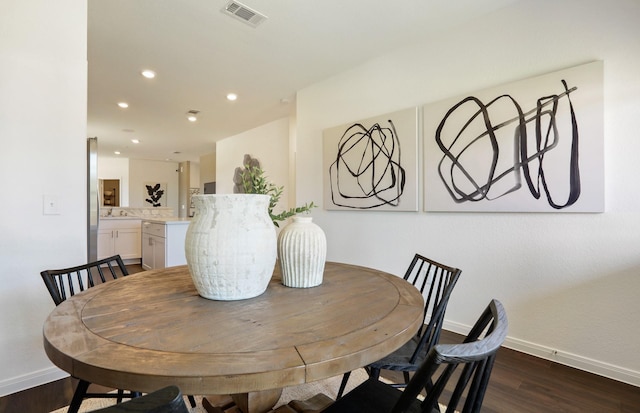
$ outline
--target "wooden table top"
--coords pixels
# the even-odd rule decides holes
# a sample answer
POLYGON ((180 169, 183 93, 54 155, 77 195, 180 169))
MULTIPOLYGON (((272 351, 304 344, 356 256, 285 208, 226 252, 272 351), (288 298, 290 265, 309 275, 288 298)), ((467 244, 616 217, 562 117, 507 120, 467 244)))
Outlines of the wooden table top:
POLYGON ((297 385, 337 375, 371 363, 398 348, 416 333, 422 321, 423 300, 417 289, 399 277, 364 267, 327 262, 321 286, 305 289, 291 288, 281 285, 278 267, 265 293, 252 299, 233 301, 206 300, 198 295, 186 266, 137 273, 87 290, 68 299, 54 309, 45 322, 43 330, 45 351, 54 364, 78 378, 111 387, 147 392, 175 383, 186 394, 227 394, 251 392, 297 385))

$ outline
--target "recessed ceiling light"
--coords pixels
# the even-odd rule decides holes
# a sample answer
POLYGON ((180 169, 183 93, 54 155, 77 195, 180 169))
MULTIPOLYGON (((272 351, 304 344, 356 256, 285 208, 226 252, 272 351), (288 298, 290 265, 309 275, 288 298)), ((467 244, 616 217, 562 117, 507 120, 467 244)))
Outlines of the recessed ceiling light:
POLYGON ((120 155, 122 153, 119 151, 114 151, 115 156, 116 155, 120 155))
POLYGON ((121 108, 127 108, 129 107, 128 103, 124 102, 119 102, 117 105, 121 108))
POLYGON ((186 114, 187 118, 190 122, 194 122, 197 121, 197 116, 199 112, 198 110, 189 110, 186 114))
POLYGON ((131 139, 131 142, 135 144, 137 144, 141 142, 137 139, 131 139))
POLYGON ((146 78, 151 79, 155 78, 156 74, 154 71, 150 70, 144 70, 140 73, 146 78))
POLYGON ((226 96, 229 101, 234 101, 236 100, 238 96, 234 93, 228 93, 230 94, 226 94, 228 95, 226 96))

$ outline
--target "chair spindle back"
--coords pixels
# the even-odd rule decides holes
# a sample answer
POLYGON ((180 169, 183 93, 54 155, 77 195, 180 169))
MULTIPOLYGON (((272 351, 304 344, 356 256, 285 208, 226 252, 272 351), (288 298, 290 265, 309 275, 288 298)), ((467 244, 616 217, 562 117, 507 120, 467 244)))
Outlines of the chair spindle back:
POLYGON ((422 326, 417 333, 417 337, 422 338, 411 359, 411 363, 415 363, 420 353, 433 347, 438 343, 449 298, 461 274, 461 270, 441 264, 416 253, 403 278, 414 285, 422 294, 425 301, 422 326))
POLYGON ((128 272, 120 256, 116 255, 83 265, 62 269, 41 271, 41 275, 46 286, 56 306, 77 293, 101 283, 116 279, 120 276, 127 276, 128 272))

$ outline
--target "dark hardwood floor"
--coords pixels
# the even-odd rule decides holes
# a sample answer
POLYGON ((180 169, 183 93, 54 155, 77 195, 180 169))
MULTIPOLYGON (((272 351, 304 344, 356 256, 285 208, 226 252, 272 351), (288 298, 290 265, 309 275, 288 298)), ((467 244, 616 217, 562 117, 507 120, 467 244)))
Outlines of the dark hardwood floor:
POLYGON ((141 264, 127 264, 126 267, 129 274, 133 274, 135 273, 144 271, 141 264))
MULTIPOLYGON (((498 353, 482 408, 482 413, 540 413, 544 412, 565 413, 640 413, 640 388, 553 362, 502 347, 498 353)), ((451 332, 443 331, 440 342, 445 343, 457 343, 462 341, 463 337, 451 332)))

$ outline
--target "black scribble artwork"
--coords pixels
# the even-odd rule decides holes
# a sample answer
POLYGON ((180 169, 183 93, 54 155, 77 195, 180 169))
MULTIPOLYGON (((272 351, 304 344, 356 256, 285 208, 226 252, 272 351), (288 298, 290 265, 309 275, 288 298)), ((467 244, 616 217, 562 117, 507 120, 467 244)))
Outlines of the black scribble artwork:
POLYGON ((145 200, 146 202, 151 204, 154 207, 160 207, 162 206, 160 201, 163 196, 165 191, 161 189, 160 183, 153 185, 145 185, 147 192, 148 197, 145 200))
POLYGON ((404 190, 406 173, 401 164, 400 143, 393 122, 388 120, 390 128, 383 128, 377 123, 368 129, 361 124, 357 123, 349 127, 339 140, 336 157, 329 169, 329 176, 331 184, 331 198, 334 205, 357 209, 369 209, 387 205, 397 207, 404 190))
POLYGON ((574 204, 580 196, 581 190, 579 163, 579 138, 577 122, 570 96, 577 88, 569 88, 563 79, 564 93, 540 97, 532 110, 524 112, 519 103, 509 95, 501 95, 486 104, 474 97, 467 97, 449 109, 436 130, 435 141, 444 155, 438 165, 438 173, 452 199, 457 203, 495 200, 521 189, 522 175, 531 194, 535 199, 539 199, 543 192, 549 205, 555 209, 561 209, 574 204), (569 155, 566 163, 568 188, 566 201, 560 202, 554 199, 545 171, 545 156, 556 148, 560 140, 557 116, 559 105, 563 101, 569 108, 571 137, 569 155), (494 125, 489 115, 489 108, 495 104, 511 108, 515 116, 507 121, 494 125), (477 147, 491 152, 484 165, 470 165, 478 159, 467 154, 477 147), (473 122, 476 128, 480 124, 481 134, 467 132, 473 122), (513 152, 501 153, 501 144, 508 147, 513 144, 513 152), (501 135, 502 142, 495 133, 503 127, 508 132, 501 135), (446 124, 450 118, 457 122, 461 127, 446 124), (454 132, 443 133, 444 127, 454 128, 454 132), (528 136, 528 127, 533 129, 533 137, 528 136), (460 113, 472 113, 470 117, 460 113))

